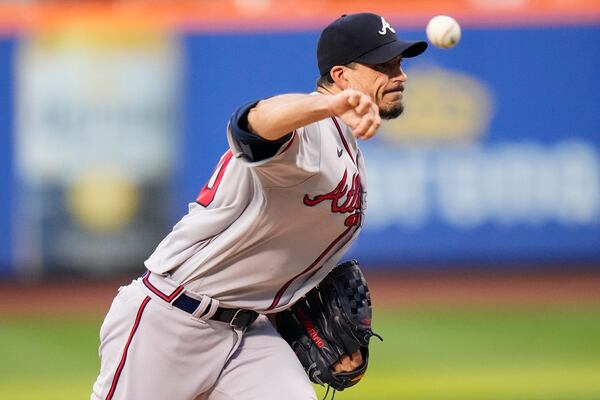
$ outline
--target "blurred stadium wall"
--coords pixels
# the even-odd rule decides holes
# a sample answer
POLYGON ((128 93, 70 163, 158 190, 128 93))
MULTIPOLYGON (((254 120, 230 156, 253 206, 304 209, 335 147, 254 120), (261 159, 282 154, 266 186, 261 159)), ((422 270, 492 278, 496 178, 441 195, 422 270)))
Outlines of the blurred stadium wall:
POLYGON ((376 138, 362 144, 368 166, 369 202, 365 228, 351 255, 370 265, 391 268, 460 268, 467 265, 494 270, 524 264, 540 269, 573 265, 600 266, 600 2, 592 0, 529 0, 377 1, 285 1, 255 0, 197 1, 29 2, 0 3, 0 278, 62 274, 102 275, 140 269, 144 259, 192 202, 226 147, 225 127, 232 110, 243 102, 284 92, 310 92, 317 77, 315 49, 320 28, 343 13, 369 11, 385 15, 404 39, 423 39, 425 23, 435 14, 453 15, 463 26, 463 40, 454 50, 430 49, 424 56, 406 62, 407 84, 405 117, 385 124, 376 138))

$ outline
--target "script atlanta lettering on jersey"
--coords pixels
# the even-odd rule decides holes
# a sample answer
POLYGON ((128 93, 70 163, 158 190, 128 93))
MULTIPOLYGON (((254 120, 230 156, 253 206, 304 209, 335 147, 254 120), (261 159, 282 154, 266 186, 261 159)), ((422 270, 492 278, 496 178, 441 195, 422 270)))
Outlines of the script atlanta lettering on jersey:
POLYGON ((331 192, 321 195, 317 195, 312 198, 307 194, 304 197, 303 201, 305 205, 312 207, 325 201, 331 201, 331 211, 334 213, 353 213, 345 220, 345 225, 350 226, 359 224, 362 206, 362 188, 360 178, 357 172, 353 175, 350 189, 348 189, 347 179, 348 173, 346 169, 340 181, 337 185, 331 192))

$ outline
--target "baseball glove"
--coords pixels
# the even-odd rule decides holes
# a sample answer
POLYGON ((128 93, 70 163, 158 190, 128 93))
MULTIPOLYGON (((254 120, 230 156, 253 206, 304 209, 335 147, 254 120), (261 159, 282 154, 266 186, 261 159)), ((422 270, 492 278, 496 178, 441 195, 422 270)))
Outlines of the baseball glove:
POLYGON ((310 291, 289 309, 279 313, 276 318, 277 329, 282 337, 288 342, 296 354, 312 382, 323 385, 328 385, 340 391, 359 382, 367 370, 369 352, 368 348, 370 337, 375 336, 382 338, 371 330, 371 317, 372 313, 370 293, 365 279, 355 259, 336 266, 323 280, 319 285, 310 291), (351 372, 334 372, 333 367, 343 355, 350 354, 360 350, 363 358, 363 364, 351 372))

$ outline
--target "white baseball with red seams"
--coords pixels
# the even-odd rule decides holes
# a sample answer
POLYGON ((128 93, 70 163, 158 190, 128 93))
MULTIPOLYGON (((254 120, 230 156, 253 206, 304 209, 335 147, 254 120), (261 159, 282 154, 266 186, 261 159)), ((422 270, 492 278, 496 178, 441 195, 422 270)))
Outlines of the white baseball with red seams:
POLYGON ((444 49, 448 49, 457 45, 461 37, 461 28, 457 21, 452 17, 444 15, 439 15, 431 18, 426 27, 426 34, 429 41, 436 47, 444 49))

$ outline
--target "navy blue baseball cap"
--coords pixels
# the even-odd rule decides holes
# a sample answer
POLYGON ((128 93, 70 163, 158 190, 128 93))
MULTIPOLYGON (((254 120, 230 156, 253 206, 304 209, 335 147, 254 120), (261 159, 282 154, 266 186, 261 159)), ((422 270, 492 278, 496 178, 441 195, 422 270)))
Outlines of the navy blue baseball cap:
POLYGON ((381 16, 371 13, 359 13, 357 14, 343 15, 325 28, 320 35, 317 48, 317 55, 318 65, 321 76, 328 74, 332 67, 336 65, 343 65, 353 62, 357 62, 374 65, 386 62, 400 55, 404 57, 414 57, 424 52, 427 47, 426 41, 406 41, 399 39, 394 28, 381 16))

